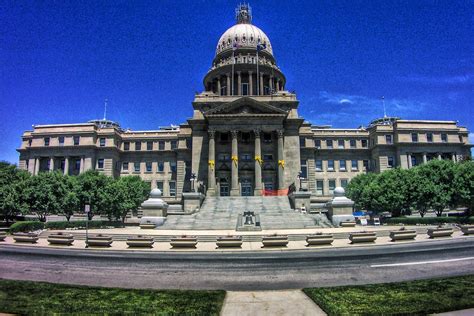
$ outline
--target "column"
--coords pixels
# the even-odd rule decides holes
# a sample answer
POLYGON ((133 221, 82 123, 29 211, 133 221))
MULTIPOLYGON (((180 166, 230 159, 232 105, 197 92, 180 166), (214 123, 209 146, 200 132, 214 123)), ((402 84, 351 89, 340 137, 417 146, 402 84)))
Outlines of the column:
POLYGON ((217 91, 218 89, 217 94, 220 95, 221 95, 221 86, 220 77, 218 77, 217 80, 217 91))
POLYGON ((273 76, 270 76, 269 83, 269 87, 271 94, 273 91, 273 78, 274 80, 273 76))
POLYGON ((442 158, 441 153, 438 153, 438 158, 437 156, 438 160, 442 160, 442 158))
POLYGON ((69 173, 69 157, 65 157, 64 170, 64 175, 68 175, 69 173))
POLYGON ((280 78, 277 78, 276 81, 276 89, 277 91, 281 91, 280 82, 280 78))
POLYGON ((34 175, 38 175, 40 168, 40 158, 38 157, 36 158, 35 159, 35 164, 34 175))
POLYGON ((260 73, 259 84, 260 88, 259 86, 259 91, 260 95, 264 95, 263 84, 263 73, 260 73))
POLYGON ((410 153, 407 153, 407 166, 409 170, 412 166, 412 162, 411 155, 410 153))
POLYGON ((227 95, 230 96, 231 94, 231 81, 230 74, 228 73, 226 74, 227 82, 227 95))
POLYGON ((50 157, 49 160, 49 170, 50 172, 54 171, 54 157, 50 157))
POLYGON ((451 156, 452 154, 452 161, 455 162, 456 162, 457 158, 456 160, 456 153, 452 153, 451 156))
POLYGON ((427 162, 427 154, 425 151, 423 154, 423 164, 426 164, 427 162))
POLYGON ((84 171, 84 169, 85 159, 83 155, 81 158, 80 173, 83 173, 84 171))
POLYGON ((282 129, 277 131, 278 137, 278 189, 283 189, 285 188, 284 183, 284 170, 285 166, 284 155, 284 147, 283 149, 284 143, 284 130, 282 129))
POLYGON ((208 174, 208 185, 207 194, 211 196, 215 196, 216 194, 215 169, 215 130, 210 130, 208 131, 209 137, 209 141, 208 174))
POLYGON ((241 78, 241 71, 237 71, 237 86, 238 84, 237 89, 237 93, 239 96, 242 95, 242 91, 241 78))
POLYGON ((255 164, 255 179, 254 196, 258 196, 262 195, 262 167, 261 162, 263 161, 261 155, 261 132, 258 128, 254 130, 255 138, 255 158, 254 156, 255 164))
POLYGON ((239 196, 240 194, 239 184, 238 177, 238 138, 237 140, 238 135, 238 131, 234 130, 232 132, 231 130, 232 140, 232 148, 231 169, 231 190, 230 195, 233 196, 239 196))
POLYGON ((248 72, 249 76, 249 95, 253 95, 254 94, 253 91, 253 72, 251 71, 248 72))

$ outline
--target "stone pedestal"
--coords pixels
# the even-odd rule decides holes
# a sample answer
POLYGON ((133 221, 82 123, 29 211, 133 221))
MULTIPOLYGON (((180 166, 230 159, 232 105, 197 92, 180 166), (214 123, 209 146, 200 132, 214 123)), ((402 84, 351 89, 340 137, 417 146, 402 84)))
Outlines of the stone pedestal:
POLYGON ((305 206, 307 212, 309 213, 310 209, 311 197, 311 191, 297 191, 293 192, 288 196, 291 202, 291 204, 295 210, 301 210, 301 209, 304 204, 304 208, 305 206))
POLYGON ((149 199, 142 203, 141 208, 143 214, 140 220, 140 224, 149 223, 153 223, 157 226, 161 226, 165 222, 167 214, 168 204, 161 199, 162 194, 161 190, 157 189, 153 189, 150 193, 149 199))
POLYGON ((185 213, 185 214, 189 214, 193 213, 198 209, 200 208, 203 202, 205 197, 202 193, 196 192, 190 192, 188 193, 184 193, 182 194, 183 202, 183 209, 185 213))
POLYGON ((345 190, 341 187, 337 187, 334 191, 334 195, 333 199, 326 204, 328 211, 328 217, 332 222, 334 226, 339 226, 341 222, 350 221, 355 221, 353 214, 353 210, 354 202, 346 197, 345 196, 345 190))

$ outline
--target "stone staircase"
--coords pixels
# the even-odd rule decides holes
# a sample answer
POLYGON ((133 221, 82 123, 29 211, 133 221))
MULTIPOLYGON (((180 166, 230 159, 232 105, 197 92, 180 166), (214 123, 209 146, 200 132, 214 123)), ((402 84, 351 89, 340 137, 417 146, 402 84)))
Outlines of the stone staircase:
POLYGON ((274 229, 288 229, 309 228, 332 227, 326 216, 318 214, 302 214, 291 209, 289 202, 288 197, 284 196, 269 197, 249 196, 251 197, 207 197, 199 211, 190 215, 169 215, 165 223, 160 229, 166 229, 215 230, 219 229, 226 230, 235 230, 237 225, 238 215, 246 211, 253 211, 260 216, 261 225, 263 230, 274 229))

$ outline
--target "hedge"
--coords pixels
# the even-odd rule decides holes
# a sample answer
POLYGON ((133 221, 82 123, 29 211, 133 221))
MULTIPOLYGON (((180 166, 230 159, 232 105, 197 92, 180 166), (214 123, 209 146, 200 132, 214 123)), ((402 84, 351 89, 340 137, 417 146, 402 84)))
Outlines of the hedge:
MULTIPOLYGON (((70 228, 84 228, 85 230, 86 225, 86 221, 57 221, 53 222, 47 222, 45 226, 46 229, 59 230, 70 228)), ((88 221, 88 228, 94 229, 105 228, 109 227, 120 228, 124 227, 124 224, 120 221, 88 221)))
POLYGON ((417 217, 403 217, 387 218, 383 220, 383 223, 390 224, 399 224, 414 225, 418 224, 433 225, 447 223, 470 224, 474 224, 474 217, 472 216, 470 217, 423 217, 425 218, 417 217))
POLYGON ((23 232, 29 232, 44 229, 44 224, 43 222, 35 221, 20 221, 22 222, 17 222, 12 225, 11 225, 9 229, 10 233, 23 232))

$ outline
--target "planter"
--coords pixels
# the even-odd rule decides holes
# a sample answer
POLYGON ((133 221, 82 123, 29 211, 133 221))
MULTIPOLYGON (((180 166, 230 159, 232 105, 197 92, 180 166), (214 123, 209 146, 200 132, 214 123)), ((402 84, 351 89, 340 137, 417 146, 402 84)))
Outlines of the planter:
POLYGON ((53 234, 50 234, 47 239, 50 244, 60 245, 64 245, 71 246, 74 241, 74 236, 70 234, 57 233, 53 234))
POLYGON ((141 225, 140 223, 140 228, 143 229, 155 229, 156 227, 155 223, 142 223, 141 225))
POLYGON ((454 231, 452 228, 443 228, 437 227, 439 228, 432 228, 428 229, 427 233, 430 238, 445 237, 451 237, 454 231))
POLYGON ((340 227, 354 227, 356 226, 356 222, 354 221, 342 221, 344 222, 340 222, 340 227))
POLYGON ((377 237, 375 232, 355 232, 357 233, 351 233, 349 236, 349 240, 352 242, 350 243, 369 242, 373 242, 375 241, 377 237))
POLYGON ((13 240, 14 238, 15 242, 35 243, 39 240, 38 235, 33 233, 14 233, 13 236, 13 240))
POLYGON ((278 236, 272 235, 274 236, 264 236, 262 239, 262 240, 263 247, 286 247, 288 243, 288 236, 286 235, 276 235, 278 236))
POLYGON ((316 234, 312 235, 307 235, 306 238, 307 245, 305 246, 322 245, 331 245, 334 240, 333 235, 331 234, 316 234))
POLYGON ((241 247, 242 243, 242 237, 240 236, 226 236, 222 237, 218 237, 216 243, 217 247, 221 248, 228 247, 241 247))
POLYGON ((467 235, 474 234, 474 225, 463 225, 459 227, 461 228, 461 230, 464 235, 467 235))
POLYGON ((135 237, 129 237, 126 242, 129 247, 145 247, 152 248, 154 243, 154 239, 151 237, 137 236, 135 237))
POLYGON ((101 235, 100 234, 89 238, 88 239, 88 246, 108 247, 110 247, 113 241, 111 236, 101 235))
POLYGON ((406 240, 413 239, 415 238, 417 234, 415 230, 411 230, 399 229, 401 230, 394 231, 390 231, 390 235, 389 235, 392 241, 402 240, 406 240))
POLYGON ((177 237, 171 238, 170 245, 174 248, 196 248, 197 242, 198 244, 197 237, 193 236, 180 236, 182 237, 177 237))
POLYGON ((6 232, 2 231, 0 231, 0 241, 4 241, 7 235, 6 232))

